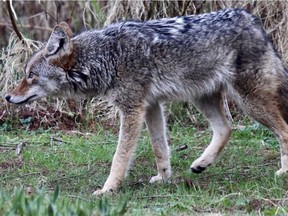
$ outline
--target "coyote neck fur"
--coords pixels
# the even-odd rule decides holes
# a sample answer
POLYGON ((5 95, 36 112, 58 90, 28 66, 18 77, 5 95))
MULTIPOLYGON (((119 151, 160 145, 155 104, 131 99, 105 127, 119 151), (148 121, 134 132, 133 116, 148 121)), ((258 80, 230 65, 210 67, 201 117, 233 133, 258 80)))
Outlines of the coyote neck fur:
POLYGON ((66 78, 69 84, 74 90, 76 93, 83 94, 87 94, 92 96, 97 95, 105 95, 109 89, 113 86, 113 82, 117 73, 116 64, 116 56, 111 53, 101 53, 101 55, 97 54, 98 50, 91 47, 87 49, 86 44, 80 44, 80 41, 74 41, 74 53, 77 53, 75 63, 71 69, 67 71, 66 78))

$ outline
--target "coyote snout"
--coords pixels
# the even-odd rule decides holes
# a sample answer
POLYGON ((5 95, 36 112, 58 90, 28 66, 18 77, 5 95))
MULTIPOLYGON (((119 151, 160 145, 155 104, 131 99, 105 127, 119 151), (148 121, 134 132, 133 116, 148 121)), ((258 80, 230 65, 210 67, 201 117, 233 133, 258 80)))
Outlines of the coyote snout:
POLYGON ((192 163, 190 169, 196 173, 200 173, 213 163, 228 141, 231 133, 231 126, 224 113, 222 99, 223 94, 227 94, 249 115, 272 131, 278 139, 281 146, 281 169, 276 173, 279 175, 288 172, 288 74, 273 47, 258 18, 241 9, 227 9, 212 13, 139 22, 130 21, 113 24, 99 30, 86 31, 72 38, 72 31, 66 23, 61 23, 55 27, 46 45, 33 55, 25 68, 26 76, 21 82, 6 98, 10 103, 23 104, 47 96, 66 97, 77 96, 105 96, 120 109, 121 123, 118 145, 112 164, 110 174, 102 189, 94 192, 98 194, 117 189, 124 177, 144 121, 150 134, 156 160, 158 174, 151 178, 150 182, 165 181, 171 177, 170 155, 166 134, 166 126, 162 103, 166 101, 180 100, 192 102, 210 123, 213 134, 211 142, 202 155, 192 163))
POLYGON ((29 80, 26 80, 26 78, 24 78, 15 90, 14 90, 8 95, 5 98, 8 102, 20 105, 33 101, 46 96, 46 95, 39 86, 31 86, 33 85, 29 84, 29 80))

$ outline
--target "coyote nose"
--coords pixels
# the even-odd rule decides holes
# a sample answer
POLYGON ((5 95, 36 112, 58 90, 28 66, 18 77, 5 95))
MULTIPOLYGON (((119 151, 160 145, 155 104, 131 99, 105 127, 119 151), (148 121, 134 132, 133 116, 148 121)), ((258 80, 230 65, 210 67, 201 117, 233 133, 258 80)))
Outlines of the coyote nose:
POLYGON ((4 98, 9 102, 10 102, 10 100, 11 96, 9 95, 4 98))

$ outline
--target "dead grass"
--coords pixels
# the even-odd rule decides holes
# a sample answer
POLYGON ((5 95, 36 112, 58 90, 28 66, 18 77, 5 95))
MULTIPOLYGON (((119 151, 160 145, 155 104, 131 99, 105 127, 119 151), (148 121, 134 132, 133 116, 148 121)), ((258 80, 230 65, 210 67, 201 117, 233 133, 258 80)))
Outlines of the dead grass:
MULTIPOLYGON (((25 63, 29 57, 41 44, 38 40, 43 41, 47 41, 51 30, 56 23, 64 20, 70 23, 76 33, 84 29, 99 27, 114 22, 125 19, 138 19, 142 20, 202 13, 213 11, 223 8, 230 7, 242 7, 261 18, 264 27, 271 37, 274 44, 281 56, 285 65, 288 63, 288 40, 285 39, 288 34, 288 1, 272 1, 268 0, 256 1, 249 0, 237 1, 226 1, 222 0, 216 1, 190 1, 186 0, 180 1, 169 0, 149 1, 119 0, 99 1, 90 2, 66 2, 56 3, 51 1, 29 2, 13 2, 12 6, 16 14, 18 27, 25 39, 21 42, 12 32, 12 28, 6 14, 4 2, 0 3, 0 23, 0 33, 5 36, 9 31, 10 35, 9 38, 2 41, 9 41, 0 51, 0 110, 6 110, 6 112, 0 114, 0 117, 5 118, 12 112, 14 108, 4 102, 3 98, 15 85, 20 80, 23 75, 23 70, 25 63)), ((109 121, 113 121, 115 116, 115 110, 109 106, 102 100, 96 98, 81 101, 67 100, 49 100, 49 104, 56 110, 70 115, 81 116, 81 119, 100 117, 107 117, 107 112, 109 115, 109 121)), ((47 111, 47 99, 44 102, 36 103, 26 106, 31 110, 40 111, 47 111)), ((194 117, 190 117, 192 122, 194 117)), ((19 108, 16 111, 21 112, 19 108)))

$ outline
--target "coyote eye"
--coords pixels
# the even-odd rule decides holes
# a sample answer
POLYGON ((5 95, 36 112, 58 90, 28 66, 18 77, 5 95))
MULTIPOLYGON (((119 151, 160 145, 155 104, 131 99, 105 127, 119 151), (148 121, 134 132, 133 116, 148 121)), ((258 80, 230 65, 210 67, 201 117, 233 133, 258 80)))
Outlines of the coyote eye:
POLYGON ((32 79, 35 74, 32 72, 30 72, 28 76, 29 79, 32 79))

